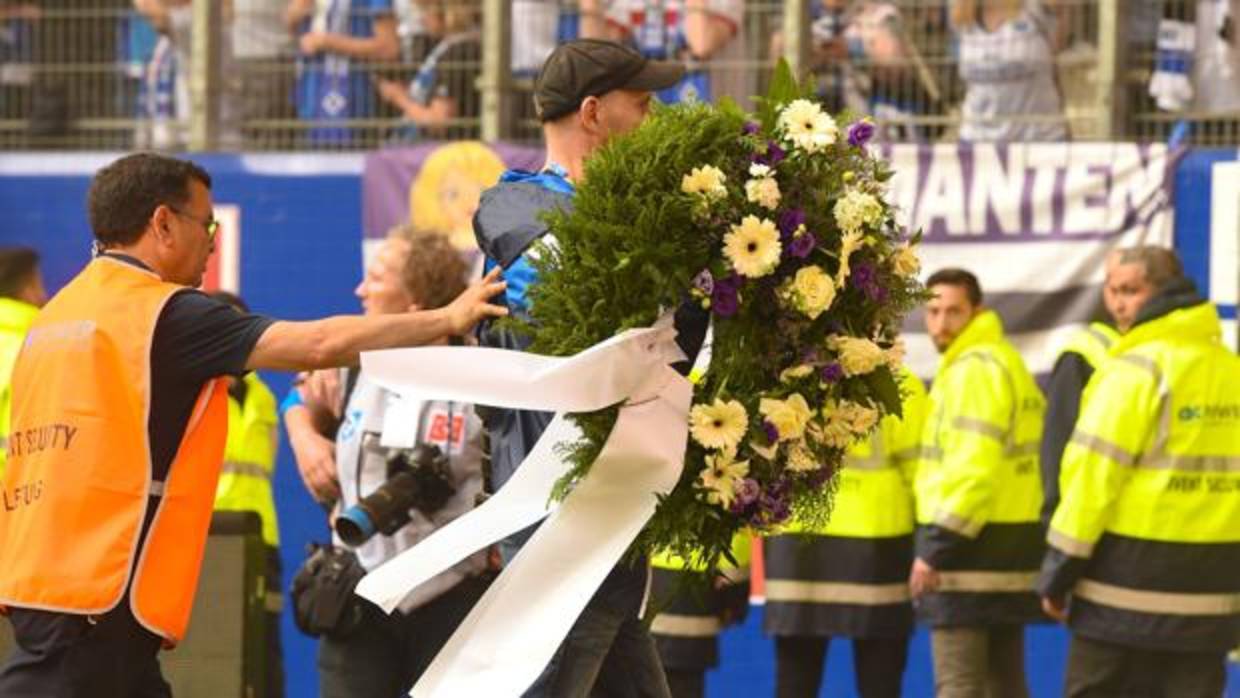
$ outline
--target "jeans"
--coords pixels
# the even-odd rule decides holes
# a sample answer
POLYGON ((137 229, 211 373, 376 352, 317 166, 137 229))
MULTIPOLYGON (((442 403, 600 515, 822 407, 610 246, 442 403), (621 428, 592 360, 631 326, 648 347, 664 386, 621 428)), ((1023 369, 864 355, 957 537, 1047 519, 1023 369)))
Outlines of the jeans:
POLYGON ((1024 673, 1024 625, 997 625, 933 628, 931 635, 936 694, 937 698, 1029 698, 1024 673))
POLYGON ((472 576, 462 581, 438 597, 406 614, 397 612, 389 616, 373 605, 367 605, 361 624, 344 638, 324 637, 319 642, 320 698, 404 698, 487 588, 490 580, 472 576))
POLYGON ((1147 650, 1091 640, 1074 633, 1070 645, 1064 693, 1069 698, 1218 698, 1223 695, 1226 679, 1225 652, 1180 652, 1147 650))
MULTIPOLYGON (((858 694, 863 698, 900 698, 903 676, 907 659, 909 636, 889 637, 853 638, 854 664, 858 694)), ((825 658, 831 638, 826 636, 776 636, 776 698, 810 698, 819 695, 825 658)))
POLYGON ((670 698, 670 692, 653 638, 636 613, 619 612, 593 600, 584 610, 541 675, 524 695, 528 698, 670 698))

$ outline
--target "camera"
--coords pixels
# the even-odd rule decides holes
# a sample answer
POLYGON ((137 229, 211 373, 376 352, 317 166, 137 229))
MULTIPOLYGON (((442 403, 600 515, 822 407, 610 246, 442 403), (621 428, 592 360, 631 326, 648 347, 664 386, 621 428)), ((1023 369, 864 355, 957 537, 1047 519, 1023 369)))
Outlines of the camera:
POLYGON ((417 509, 429 516, 443 507, 456 491, 450 480, 450 461, 436 445, 420 444, 411 449, 397 451, 387 459, 387 479, 379 488, 342 513, 335 521, 335 531, 347 545, 355 547, 364 543, 377 533, 392 535, 411 520, 410 509, 417 509))

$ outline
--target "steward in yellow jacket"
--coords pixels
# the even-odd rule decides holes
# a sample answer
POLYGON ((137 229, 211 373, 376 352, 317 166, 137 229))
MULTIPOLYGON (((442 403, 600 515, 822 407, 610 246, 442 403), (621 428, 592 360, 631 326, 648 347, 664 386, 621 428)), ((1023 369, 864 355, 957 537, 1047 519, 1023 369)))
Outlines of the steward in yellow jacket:
POLYGON ((651 596, 657 612, 650 627, 673 697, 684 698, 705 696, 705 672, 719 664, 719 635, 730 624, 743 622, 748 611, 750 582, 751 536, 745 531, 734 536, 732 551, 736 566, 721 559, 718 578, 707 578, 703 561, 689 560, 665 553, 652 555, 652 579, 651 596))
POLYGON ((765 586, 764 631, 775 636, 777 695, 818 695, 825 657, 831 636, 852 637, 858 692, 865 696, 900 695, 908 641, 914 621, 906 577, 912 560, 914 524, 913 482, 921 432, 928 404, 925 387, 907 368, 899 373, 903 403, 903 417, 886 416, 868 440, 855 443, 845 459, 829 524, 817 531, 794 521, 764 542, 765 586))
POLYGON ((1115 345, 1112 357, 1091 381, 1079 421, 1064 456, 1063 499, 1052 518, 1040 589, 1052 611, 1061 613, 1068 599, 1068 623, 1073 633, 1067 682, 1070 695, 1121 694, 1141 666, 1158 668, 1147 676, 1158 696, 1222 695, 1225 680, 1224 655, 1240 642, 1240 392, 1240 358, 1222 345, 1218 311, 1199 297, 1188 279, 1173 280, 1141 309, 1137 324, 1115 345))

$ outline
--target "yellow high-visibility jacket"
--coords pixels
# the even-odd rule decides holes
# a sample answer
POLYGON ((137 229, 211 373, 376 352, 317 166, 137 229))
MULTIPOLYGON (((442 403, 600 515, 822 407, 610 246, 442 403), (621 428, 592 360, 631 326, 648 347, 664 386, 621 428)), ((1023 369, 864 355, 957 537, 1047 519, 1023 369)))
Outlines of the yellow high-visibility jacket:
POLYGON ((1227 651, 1240 643, 1240 359, 1222 345, 1220 321, 1214 305, 1200 302, 1137 325, 1116 344, 1112 358, 1101 366, 1087 388, 1080 419, 1063 458, 1063 499, 1051 521, 1047 570, 1041 584, 1047 595, 1073 594, 1069 621, 1074 631, 1102 641, 1180 651, 1227 651))

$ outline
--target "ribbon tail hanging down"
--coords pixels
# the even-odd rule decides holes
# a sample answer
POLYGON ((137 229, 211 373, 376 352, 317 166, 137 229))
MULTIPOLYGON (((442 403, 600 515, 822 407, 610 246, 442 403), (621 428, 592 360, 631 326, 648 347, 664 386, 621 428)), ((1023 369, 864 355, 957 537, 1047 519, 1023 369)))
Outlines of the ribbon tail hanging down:
POLYGON ((419 698, 446 696, 519 696, 537 679, 586 605, 657 508, 658 495, 668 493, 680 478, 687 439, 687 415, 692 394, 691 383, 667 366, 661 366, 619 412, 616 424, 589 472, 542 525, 476 605, 410 693, 419 698))

